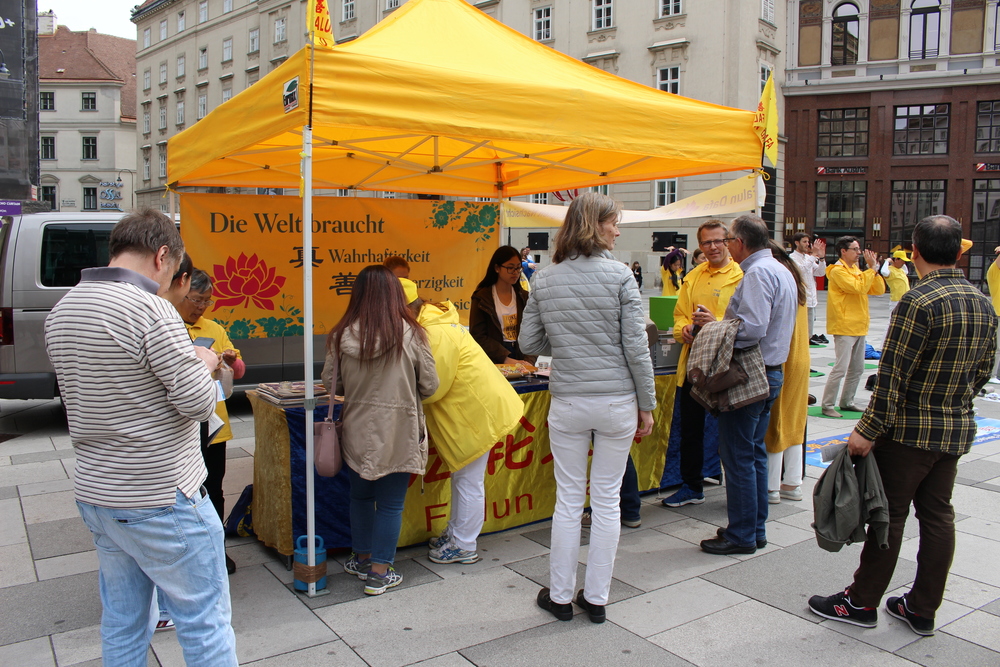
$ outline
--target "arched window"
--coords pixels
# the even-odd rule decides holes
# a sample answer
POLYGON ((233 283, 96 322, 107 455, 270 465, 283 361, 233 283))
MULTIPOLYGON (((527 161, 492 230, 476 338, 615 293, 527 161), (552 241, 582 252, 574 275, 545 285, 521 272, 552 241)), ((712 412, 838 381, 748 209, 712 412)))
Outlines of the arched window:
POLYGON ((833 12, 832 31, 832 42, 831 65, 843 65, 856 64, 858 60, 859 44, 859 11, 857 6, 851 3, 844 3, 837 6, 833 12))
POLYGON ((909 58, 914 59, 937 58, 939 51, 940 19, 940 0, 914 0, 911 4, 911 11, 909 41, 909 58))

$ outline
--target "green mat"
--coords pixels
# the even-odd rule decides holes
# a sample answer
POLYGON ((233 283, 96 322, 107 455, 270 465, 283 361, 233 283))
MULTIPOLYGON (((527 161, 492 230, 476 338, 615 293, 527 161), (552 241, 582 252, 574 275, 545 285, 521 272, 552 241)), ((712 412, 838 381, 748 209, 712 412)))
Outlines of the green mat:
MULTIPOLYGON (((865 363, 864 368, 869 370, 873 370, 878 368, 878 364, 865 363)), ((834 366, 836 362, 829 362, 828 365, 830 366, 834 366)))
MULTIPOLYGON (((823 415, 821 406, 816 405, 808 407, 808 415, 811 416, 832 419, 834 418, 823 415)), ((860 419, 864 413, 860 412, 839 410, 837 411, 842 414, 844 419, 860 419)))
POLYGON ((812 348, 823 348, 827 347, 826 345, 818 344, 810 344, 809 347, 812 348))
POLYGON ((825 373, 814 370, 810 372, 810 377, 820 377, 825 375, 825 373))

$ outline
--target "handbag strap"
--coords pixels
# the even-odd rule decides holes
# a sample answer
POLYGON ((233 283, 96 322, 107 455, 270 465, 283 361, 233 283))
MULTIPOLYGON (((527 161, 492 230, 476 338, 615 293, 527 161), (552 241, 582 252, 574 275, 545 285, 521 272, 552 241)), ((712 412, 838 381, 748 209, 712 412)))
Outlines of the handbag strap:
MULTIPOLYGON (((334 348, 333 361, 333 372, 330 395, 330 402, 328 405, 328 415, 324 421, 333 422, 334 399, 339 379, 339 359, 340 355, 339 346, 334 348)), ((341 405, 341 419, 343 415, 344 405, 345 401, 341 405)))

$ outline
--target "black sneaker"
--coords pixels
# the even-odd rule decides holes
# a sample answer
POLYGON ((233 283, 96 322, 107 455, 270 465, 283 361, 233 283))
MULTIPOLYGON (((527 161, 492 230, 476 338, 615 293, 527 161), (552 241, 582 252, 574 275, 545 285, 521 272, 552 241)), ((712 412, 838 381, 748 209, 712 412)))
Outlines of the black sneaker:
POLYGON ((819 616, 832 620, 839 621, 865 628, 871 628, 876 627, 878 619, 878 612, 876 608, 864 608, 854 606, 850 601, 847 590, 827 597, 819 596, 812 596, 807 603, 811 611, 819 616))
POLYGON ((829 341, 825 335, 817 335, 817 338, 821 344, 829 344, 829 341))
POLYGON ((934 619, 921 616, 909 611, 906 602, 905 596, 898 597, 889 597, 886 602, 886 611, 892 616, 906 622, 914 633, 923 636, 931 636, 935 634, 934 625, 934 619))

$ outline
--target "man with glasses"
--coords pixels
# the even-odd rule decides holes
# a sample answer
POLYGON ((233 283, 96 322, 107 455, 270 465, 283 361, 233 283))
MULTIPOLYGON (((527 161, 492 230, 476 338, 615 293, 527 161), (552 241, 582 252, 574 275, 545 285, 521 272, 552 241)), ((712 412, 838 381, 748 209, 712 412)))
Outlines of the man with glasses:
POLYGON ((681 411, 680 472, 683 483, 680 489, 661 503, 668 507, 680 507, 687 504, 700 504, 704 502, 703 486, 705 409, 691 395, 691 386, 686 380, 686 363, 695 334, 702 324, 721 319, 731 298, 743 276, 740 266, 732 260, 726 244, 728 230, 720 220, 712 219, 702 224, 697 231, 698 243, 707 260, 688 272, 680 289, 674 313, 674 335, 684 343, 677 366, 677 381, 681 411))
POLYGON ((827 380, 822 401, 822 415, 836 419, 843 417, 834 407, 842 379, 844 384, 839 403, 841 410, 863 412, 863 408, 854 404, 855 395, 864 368, 865 344, 870 323, 868 295, 880 295, 885 293, 885 284, 877 272, 877 256, 871 249, 862 251, 859 240, 852 236, 843 236, 837 239, 835 247, 840 257, 838 262, 826 268, 828 282, 827 329, 834 337, 836 360, 827 380), (859 267, 859 259, 864 256, 867 267, 863 272, 859 267))
POLYGON ((818 304, 815 278, 825 276, 826 262, 825 263, 826 241, 818 237, 814 242, 809 234, 801 232, 794 235, 793 240, 794 250, 790 256, 800 270, 806 289, 806 303, 808 319, 809 339, 811 344, 828 344, 828 339, 823 335, 814 335, 815 310, 818 304))

